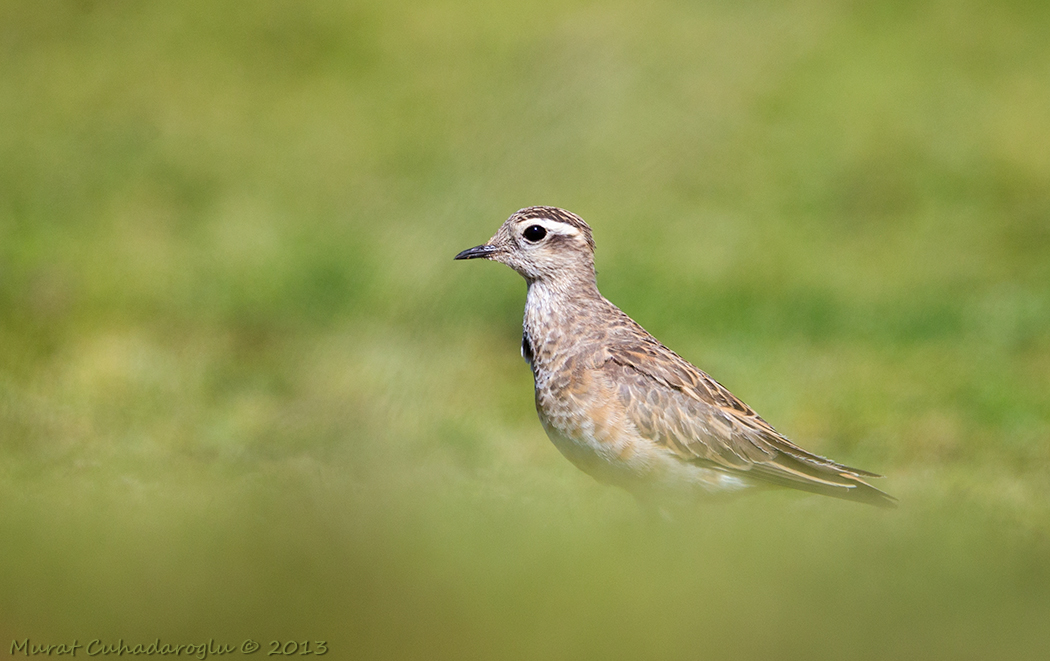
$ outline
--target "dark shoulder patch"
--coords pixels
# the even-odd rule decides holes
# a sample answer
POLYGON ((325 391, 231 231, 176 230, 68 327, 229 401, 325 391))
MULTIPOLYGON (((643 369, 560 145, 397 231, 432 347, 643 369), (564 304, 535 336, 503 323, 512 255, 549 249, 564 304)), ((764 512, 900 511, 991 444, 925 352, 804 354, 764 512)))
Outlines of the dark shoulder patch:
POLYGON ((529 365, 531 367, 533 363, 534 355, 533 348, 527 333, 523 331, 521 349, 522 356, 529 365))

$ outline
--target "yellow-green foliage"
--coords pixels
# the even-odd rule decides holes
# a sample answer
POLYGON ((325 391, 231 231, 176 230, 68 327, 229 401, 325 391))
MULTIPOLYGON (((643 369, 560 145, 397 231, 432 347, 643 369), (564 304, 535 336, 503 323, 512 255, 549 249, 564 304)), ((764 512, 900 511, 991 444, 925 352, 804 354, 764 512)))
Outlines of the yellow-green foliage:
POLYGON ((405 2, 2 0, 0 29, 0 651, 14 640, 190 643, 260 641, 327 640, 331 659, 1045 659, 1050 651, 1050 23, 1050 5, 1038 2, 611 2, 482 0, 405 2), (878 484, 902 500, 893 513, 800 494, 760 494, 668 524, 649 522, 628 495, 599 486, 558 456, 534 418, 530 374, 517 353, 525 285, 508 268, 451 261, 456 251, 483 242, 512 211, 535 203, 567 207, 593 224, 602 292, 674 349, 711 373, 802 446, 890 477, 878 484))

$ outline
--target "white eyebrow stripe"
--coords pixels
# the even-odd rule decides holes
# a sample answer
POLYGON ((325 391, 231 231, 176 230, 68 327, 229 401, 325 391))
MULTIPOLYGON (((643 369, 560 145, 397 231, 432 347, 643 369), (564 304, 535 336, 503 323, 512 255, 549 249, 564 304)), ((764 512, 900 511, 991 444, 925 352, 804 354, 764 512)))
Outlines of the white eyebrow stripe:
POLYGON ((556 234, 567 236, 576 236, 580 235, 580 230, 572 225, 564 222, 545 218, 530 218, 521 220, 520 223, 527 226, 535 225, 539 225, 543 227, 549 232, 556 234))

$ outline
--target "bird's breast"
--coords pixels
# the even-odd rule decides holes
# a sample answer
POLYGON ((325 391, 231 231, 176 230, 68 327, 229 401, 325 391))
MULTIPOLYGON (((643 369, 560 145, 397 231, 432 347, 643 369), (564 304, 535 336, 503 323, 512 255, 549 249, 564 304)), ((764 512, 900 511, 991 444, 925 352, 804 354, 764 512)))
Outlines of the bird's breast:
POLYGON ((586 356, 568 356, 562 364, 565 369, 550 373, 537 372, 535 396, 537 412, 548 437, 561 453, 578 468, 601 482, 618 486, 645 498, 659 491, 668 494, 709 494, 735 492, 747 487, 746 482, 733 476, 683 460, 664 446, 641 434, 631 414, 618 394, 617 387, 599 366, 591 365, 586 356))
MULTIPOLYGON (((612 387, 602 379, 599 372, 581 365, 576 369, 569 369, 559 374, 547 374, 537 378, 536 391, 536 404, 538 415, 548 436, 561 453, 579 468, 601 481, 624 486, 629 482, 649 472, 662 454, 650 441, 639 436, 612 387)), ((566 360, 570 365, 578 361, 566 360)))

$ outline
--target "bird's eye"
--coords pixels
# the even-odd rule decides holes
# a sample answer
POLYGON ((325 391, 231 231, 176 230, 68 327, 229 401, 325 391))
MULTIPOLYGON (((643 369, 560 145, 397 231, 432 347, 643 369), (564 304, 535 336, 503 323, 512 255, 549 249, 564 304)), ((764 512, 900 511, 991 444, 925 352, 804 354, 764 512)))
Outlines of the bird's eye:
POLYGON ((524 238, 530 242, 534 243, 543 239, 547 233, 546 229, 538 225, 532 225, 525 229, 523 233, 524 238))

